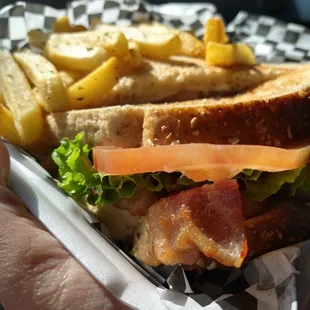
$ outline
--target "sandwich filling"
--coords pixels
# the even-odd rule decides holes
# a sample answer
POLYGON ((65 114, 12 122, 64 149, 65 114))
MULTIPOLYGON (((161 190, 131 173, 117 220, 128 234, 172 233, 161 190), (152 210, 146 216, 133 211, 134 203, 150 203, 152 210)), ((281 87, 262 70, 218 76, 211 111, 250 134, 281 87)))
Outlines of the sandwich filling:
POLYGON ((124 209, 134 216, 139 217, 133 242, 133 255, 145 263, 155 266, 162 264, 169 265, 181 264, 188 265, 199 264, 208 257, 226 266, 240 267, 248 253, 247 240, 243 207, 249 202, 260 207, 269 199, 276 196, 303 196, 310 191, 310 168, 308 164, 310 156, 310 146, 290 149, 263 146, 245 145, 183 144, 126 149, 97 146, 93 147, 83 143, 83 133, 79 133, 74 140, 63 139, 60 146, 54 150, 52 157, 59 169, 59 177, 58 184, 67 194, 75 199, 83 199, 87 204, 101 208, 107 208, 112 205, 119 209, 124 209))

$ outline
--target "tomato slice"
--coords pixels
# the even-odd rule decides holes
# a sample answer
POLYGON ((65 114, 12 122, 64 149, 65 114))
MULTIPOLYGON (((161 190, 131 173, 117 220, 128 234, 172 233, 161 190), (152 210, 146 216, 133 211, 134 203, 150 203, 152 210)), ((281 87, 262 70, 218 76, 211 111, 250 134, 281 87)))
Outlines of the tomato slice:
POLYGON ((168 172, 180 172, 197 182, 207 180, 217 181, 232 178, 237 174, 244 169, 252 169, 269 172, 276 172, 295 169, 305 165, 310 160, 310 146, 291 149, 253 145, 223 145, 191 143, 192 144, 186 144, 146 147, 135 148, 127 149, 98 146, 93 148, 94 170, 111 175, 127 175, 159 171, 168 172))

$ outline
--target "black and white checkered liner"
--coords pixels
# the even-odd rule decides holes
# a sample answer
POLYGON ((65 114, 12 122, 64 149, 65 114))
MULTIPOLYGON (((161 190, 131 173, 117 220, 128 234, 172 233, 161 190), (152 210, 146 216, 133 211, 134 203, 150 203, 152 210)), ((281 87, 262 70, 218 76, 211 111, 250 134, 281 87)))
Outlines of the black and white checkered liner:
MULTIPOLYGON (((296 287, 300 276, 297 270, 296 261, 308 261, 310 243, 306 242, 302 245, 291 247, 274 252, 254 260, 250 265, 241 270, 222 270, 208 271, 203 273, 185 271, 182 267, 172 268, 142 269, 132 259, 128 258, 136 267, 154 283, 188 295, 205 309, 232 310, 254 310, 297 309, 297 301, 306 309, 310 309, 310 305, 304 302, 308 299, 307 291, 304 295, 302 300, 298 300, 296 287)), ((27 33, 31 30, 38 29, 49 32, 55 19, 66 14, 72 23, 88 26, 92 18, 96 18, 106 23, 126 25, 147 20, 155 20, 176 28, 193 30, 197 36, 201 37, 204 30, 204 25, 207 19, 217 14, 216 8, 210 4, 171 4, 154 6, 139 0, 95 0, 91 1, 77 1, 70 3, 65 10, 57 10, 47 6, 22 2, 0 9, 0 49, 12 50, 27 43, 27 33)), ((270 62, 297 61, 310 60, 310 31, 302 26, 294 24, 288 24, 269 17, 252 15, 241 11, 228 26, 228 31, 234 40, 247 42, 252 45, 259 61, 270 62)), ((298 269, 307 268, 304 262, 298 269)), ((122 255, 126 255, 123 251, 119 250, 122 255)))
POLYGON ((173 10, 174 14, 167 14, 163 6, 152 6, 145 2, 138 0, 95 0, 91 1, 75 1, 69 4, 66 10, 56 10, 50 7, 37 4, 31 4, 23 2, 19 2, 0 11, 0 48, 12 50, 24 44, 27 37, 27 32, 37 29, 49 32, 53 23, 59 16, 67 15, 71 23, 89 26, 91 19, 95 18, 107 23, 122 25, 124 26, 143 21, 153 20, 161 22, 173 27, 187 30, 192 29, 197 36, 202 36, 205 21, 216 13, 216 9, 213 5, 207 4, 192 6, 185 10, 181 11, 179 6, 175 6, 173 10), (174 13, 179 10, 179 16, 174 13))
POLYGON ((254 15, 241 11, 231 23, 228 27, 228 30, 236 34, 237 39, 248 43, 254 46, 254 50, 258 60, 268 62, 282 62, 289 61, 291 62, 310 61, 310 30, 304 26, 292 23, 286 23, 271 17, 254 15))

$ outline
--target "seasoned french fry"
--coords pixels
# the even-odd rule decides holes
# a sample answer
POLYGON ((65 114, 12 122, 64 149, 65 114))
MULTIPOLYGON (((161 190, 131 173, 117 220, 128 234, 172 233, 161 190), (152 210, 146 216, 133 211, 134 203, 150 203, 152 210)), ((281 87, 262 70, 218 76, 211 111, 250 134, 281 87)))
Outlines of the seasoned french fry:
POLYGON ((111 54, 107 52, 104 48, 98 47, 92 47, 90 48, 82 46, 76 46, 59 43, 60 44, 53 44, 50 40, 45 47, 44 55, 52 62, 58 67, 67 69, 71 70, 75 70, 85 72, 90 72, 95 69, 111 57, 111 54))
POLYGON ((42 50, 43 50, 44 47, 49 37, 49 34, 45 33, 40 30, 33 30, 28 33, 28 41, 31 46, 38 48, 42 50))
POLYGON ((57 46, 63 44, 69 46, 78 46, 88 48, 102 47, 108 52, 114 56, 123 57, 127 55, 128 51, 128 42, 126 38, 122 32, 118 30, 112 31, 105 31, 98 29, 100 30, 78 32, 74 33, 68 33, 52 34, 47 42, 52 46, 57 46))
POLYGON ((34 87, 32 90, 38 103, 42 106, 44 105, 44 100, 42 96, 37 87, 34 87))
POLYGON ((256 59, 254 54, 250 47, 247 44, 239 43, 237 44, 236 45, 236 60, 237 64, 242 65, 255 65, 256 63, 256 59))
POLYGON ((100 31, 108 33, 111 32, 116 32, 121 31, 121 27, 116 25, 104 24, 97 20, 93 20, 91 24, 91 28, 96 31, 100 31))
POLYGON ((137 43, 140 49, 142 55, 152 58, 157 59, 168 59, 170 56, 179 54, 181 49, 181 41, 178 35, 173 33, 157 33, 151 32, 133 27, 125 27, 121 29, 124 33, 127 39, 133 41, 137 43))
POLYGON ((120 71, 119 61, 114 56, 111 59, 76 83, 71 86, 68 91, 70 103, 72 109, 79 109, 83 108, 90 107, 97 104, 104 95, 113 88, 116 83, 118 82, 120 71))
POLYGON ((206 55, 206 60, 207 64, 216 66, 227 67, 235 65, 254 65, 256 61, 254 56, 250 48, 245 44, 224 44, 209 42, 207 46, 206 55))
POLYGON ((67 16, 64 16, 59 18, 54 22, 53 27, 53 32, 59 33, 66 32, 76 32, 83 31, 87 30, 87 28, 81 25, 71 25, 67 16))
POLYGON ((85 76, 85 74, 78 71, 71 71, 65 70, 67 71, 61 70, 60 69, 59 73, 63 83, 65 87, 69 87, 70 86, 79 80, 83 77, 85 76))
POLYGON ((62 80, 57 70, 53 64, 41 55, 28 51, 24 52, 18 52, 14 53, 14 57, 31 82, 38 90, 41 96, 43 108, 48 112, 57 112, 66 110, 69 104, 67 92, 62 82, 62 80))
POLYGON ((128 40, 132 41, 137 43, 140 49, 142 55, 150 58, 159 59, 167 59, 173 55, 179 54, 182 46, 181 41, 178 35, 171 31, 167 32, 159 29, 158 31, 151 31, 152 26, 148 25, 145 25, 145 28, 137 26, 137 27, 132 26, 130 27, 120 27, 112 25, 102 24, 95 24, 95 31, 109 33, 117 32, 118 31, 122 31, 128 40))
POLYGON ((225 31, 225 26, 222 19, 218 17, 213 17, 208 20, 205 27, 204 42, 206 46, 209 42, 222 43, 226 43, 228 42, 228 38, 225 31))
POLYGON ((0 104, 4 104, 4 97, 1 91, 0 93, 0 104))
POLYGON ((168 28, 167 26, 157 23, 153 23, 151 24, 140 24, 139 27, 141 29, 149 32, 160 33, 173 33, 178 35, 181 41, 181 48, 179 52, 179 55, 186 56, 198 57, 203 58, 205 54, 205 47, 202 41, 201 41, 191 33, 186 31, 181 31, 177 29, 172 28, 168 28))
POLYGON ((189 32, 182 31, 178 33, 182 44, 181 48, 180 55, 204 58, 205 52, 205 47, 202 41, 201 41, 192 34, 189 32))
POLYGON ((12 113, 2 104, 4 103, 0 101, 0 117, 1 121, 0 130, 0 136, 4 137, 6 139, 10 142, 14 144, 20 144, 20 139, 14 123, 14 119, 12 113))
POLYGON ((130 58, 129 63, 131 67, 136 68, 140 67, 142 63, 142 57, 140 49, 137 43, 133 41, 129 41, 128 45, 129 49, 129 56, 130 58))
POLYGON ((26 145, 34 143, 41 137, 43 130, 43 117, 41 108, 37 101, 25 76, 21 69, 19 67, 10 53, 5 51, 0 51, 0 91, 3 93, 6 105, 13 115, 15 122, 16 129, 21 140, 21 144, 26 145))

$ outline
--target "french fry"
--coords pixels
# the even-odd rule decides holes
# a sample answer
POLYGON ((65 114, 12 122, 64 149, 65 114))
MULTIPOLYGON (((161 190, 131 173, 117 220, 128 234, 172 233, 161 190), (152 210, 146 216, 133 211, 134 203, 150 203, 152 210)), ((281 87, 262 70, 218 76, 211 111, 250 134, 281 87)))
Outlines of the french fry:
POLYGON ((79 80, 83 77, 86 75, 78 71, 71 71, 65 70, 67 71, 61 70, 60 69, 59 73, 63 83, 65 87, 69 87, 70 86, 79 80))
POLYGON ((225 31, 225 26, 222 19, 218 17, 213 17, 208 20, 205 27, 204 42, 206 47, 209 42, 222 43, 226 43, 228 42, 228 38, 225 31))
POLYGON ((57 70, 53 64, 41 55, 33 53, 29 51, 21 52, 17 52, 13 55, 15 59, 31 82, 38 90, 42 98, 43 108, 48 112, 57 112, 66 110, 69 104, 67 93, 60 76, 57 70))
POLYGON ((167 59, 173 55, 179 54, 181 47, 181 41, 178 35, 172 32, 162 31, 150 31, 149 25, 145 25, 145 28, 137 26, 137 27, 132 26, 130 27, 120 27, 112 25, 102 24, 95 24, 95 31, 100 31, 108 33, 112 33, 118 31, 122 31, 127 39, 137 43, 140 49, 142 55, 150 58, 157 59, 167 59))
POLYGON ((255 65, 256 63, 256 59, 254 54, 250 47, 247 44, 239 43, 237 44, 236 45, 236 60, 237 64, 242 65, 255 65))
POLYGON ((5 51, 0 51, 0 90, 3 94, 6 105, 12 113, 17 131, 23 145, 28 145, 34 143, 41 137, 43 130, 43 120, 42 111, 23 72, 19 67, 10 53, 5 51))
POLYGON ((49 34, 45 33, 40 30, 33 30, 28 33, 28 41, 31 46, 38 48, 42 51, 49 37, 49 34))
POLYGON ((179 36, 182 44, 181 48, 180 55, 204 58, 205 52, 205 47, 202 41, 201 41, 192 34, 189 32, 182 31, 178 34, 179 36))
POLYGON ((172 28, 168 28, 168 27, 159 23, 154 23, 150 24, 141 24, 140 23, 139 28, 146 31, 157 33, 173 33, 178 35, 181 41, 181 48, 178 55, 203 58, 205 54, 205 47, 202 41, 201 41, 191 33, 186 31, 181 31, 177 29, 172 28))
POLYGON ((44 55, 52 62, 58 67, 67 69, 80 71, 88 73, 100 66, 104 61, 108 60, 112 56, 104 48, 98 47, 87 47, 75 45, 61 44, 63 43, 54 44, 50 41, 45 45, 44 55))
MULTIPOLYGON (((141 52, 139 46, 135 41, 129 40, 128 41, 128 50, 127 52, 124 48, 123 55, 120 57, 114 53, 114 55, 118 57, 120 61, 124 63, 123 70, 124 68, 123 73, 125 73, 132 72, 134 68, 135 69, 140 67, 142 63, 142 57, 141 52)), ((99 32, 101 31, 105 33, 114 32, 118 32, 122 30, 119 26, 103 24, 98 20, 95 19, 91 21, 91 28, 99 32)))
POLYGON ((67 16, 64 16, 59 18, 54 22, 53 27, 53 32, 59 33, 66 32, 75 32, 84 31, 88 29, 82 25, 71 25, 67 16))
POLYGON ((93 106, 97 104, 104 95, 113 88, 118 81, 120 72, 120 65, 118 60, 114 56, 112 58, 85 77, 74 84, 70 87, 68 91, 70 103, 72 109, 80 109, 93 106))
POLYGON ((0 136, 4 137, 6 139, 11 143, 16 144, 20 144, 20 139, 14 123, 14 119, 12 113, 4 106, 3 102, 0 101, 0 117, 1 121, 0 130, 0 136))
POLYGON ((125 27, 121 29, 124 33, 127 39, 133 41, 137 43, 140 49, 142 55, 150 58, 157 59, 168 59, 170 56, 179 54, 181 49, 181 41, 178 35, 173 33, 157 33, 151 32, 133 27, 125 27))
POLYGON ((88 49, 97 47, 101 47, 114 56, 119 57, 123 57, 127 55, 128 51, 128 42, 126 38, 122 32, 118 30, 112 31, 105 31, 98 29, 100 30, 78 32, 74 33, 55 33, 50 36, 48 43, 52 46, 62 45, 63 44, 67 46, 78 46, 88 48, 88 49))
POLYGON ((37 87, 34 87, 32 90, 37 101, 42 107, 44 103, 44 100, 42 96, 37 87))
POLYGON ((206 55, 206 60, 207 64, 216 66, 227 67, 237 65, 254 65, 256 61, 254 56, 250 48, 245 44, 239 43, 241 44, 222 44, 213 42, 209 42, 207 46, 206 55))
POLYGON ((139 46, 136 42, 132 41, 130 41, 128 42, 129 52, 129 65, 134 68, 138 68, 141 66, 142 62, 142 57, 141 52, 139 46))

